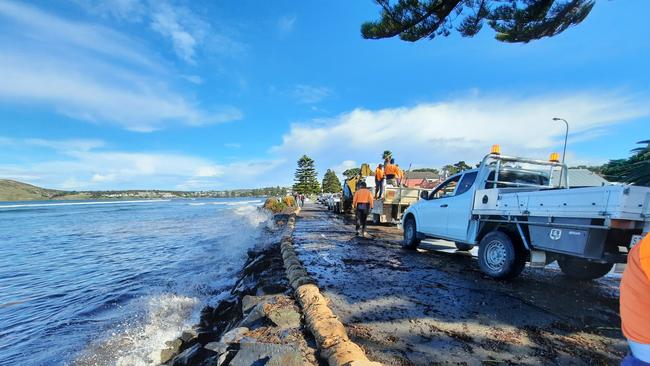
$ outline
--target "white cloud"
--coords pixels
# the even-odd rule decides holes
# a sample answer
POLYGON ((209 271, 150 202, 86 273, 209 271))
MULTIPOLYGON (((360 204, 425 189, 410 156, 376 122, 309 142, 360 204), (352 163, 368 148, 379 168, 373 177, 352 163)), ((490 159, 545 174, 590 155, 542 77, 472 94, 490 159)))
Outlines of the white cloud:
POLYGON ((314 86, 306 85, 302 84, 298 84, 293 87, 290 93, 293 98, 300 103, 307 104, 312 104, 320 102, 332 94, 332 90, 326 87, 314 86))
MULTIPOLYGON (((139 48, 139 43, 123 34, 106 27, 68 20, 37 9, 33 7, 16 2, 2 1, 0 5, 0 19, 4 18, 5 26, 11 26, 6 32, 5 37, 10 35, 21 36, 26 40, 35 43, 45 51, 60 51, 62 47, 80 49, 95 52, 104 56, 157 69, 156 63, 147 55, 147 51, 139 48)), ((22 43, 18 46, 27 47, 29 43, 22 43)))
POLYGON ((236 149, 241 148, 242 145, 239 143, 225 143, 224 146, 228 148, 234 148, 236 149))
POLYGON ((110 182, 114 181, 116 179, 116 175, 114 174, 107 174, 103 175, 97 173, 92 176, 91 181, 91 182, 95 183, 110 182))
POLYGON ((194 84, 199 85, 203 84, 203 82, 204 82, 202 78, 196 75, 183 75, 182 77, 188 81, 194 84))
POLYGON ((323 167, 343 168, 352 156, 357 161, 374 163, 381 161, 381 153, 387 149, 392 150, 398 162, 405 168, 410 164, 438 167, 454 161, 465 160, 472 164, 479 161, 488 151, 491 144, 500 143, 504 154, 545 158, 550 151, 559 149, 562 145, 565 126, 550 119, 556 116, 566 118, 571 124, 571 138, 574 140, 596 135, 597 131, 609 128, 627 120, 650 115, 650 105, 647 101, 618 94, 594 93, 577 93, 573 94, 539 96, 526 98, 518 97, 475 96, 438 103, 426 103, 408 107, 375 110, 357 109, 328 120, 317 120, 302 124, 294 124, 283 138, 283 144, 272 148, 272 152, 290 156, 305 153, 316 160, 323 167))
POLYGON ((131 21, 141 21, 147 12, 147 3, 140 0, 75 0, 82 6, 94 14, 102 16, 110 16, 119 19, 131 21))
POLYGON ((222 176, 225 172, 222 166, 214 165, 210 166, 201 166, 196 170, 195 177, 217 177, 222 176))
POLYGON ((280 159, 270 160, 246 160, 227 163, 218 163, 201 157, 184 154, 161 152, 130 152, 107 150, 100 140, 85 140, 81 139, 63 140, 26 139, 22 140, 12 140, 10 148, 20 150, 37 146, 52 150, 51 158, 30 163, 10 164, 0 162, 0 178, 14 179, 50 188, 82 190, 128 189, 216 189, 250 187, 257 187, 277 184, 276 177, 273 173, 285 162, 280 159))
POLYGON ((196 48, 199 42, 197 38, 201 33, 192 32, 183 24, 181 24, 181 16, 177 8, 175 8, 165 3, 161 3, 152 15, 152 20, 151 25, 152 29, 164 36, 170 38, 173 44, 174 49, 178 56, 189 63, 194 63, 196 48))
POLYGON ((295 15, 286 15, 281 17, 278 21, 278 28, 281 32, 286 34, 287 33, 291 32, 294 28, 297 18, 295 15))
POLYGON ((361 165, 354 160, 345 160, 340 163, 340 164, 333 166, 329 167, 329 169, 331 169, 339 175, 346 170, 353 168, 357 168, 361 165))
POLYGON ((209 111, 204 110, 197 101, 191 100, 168 85, 171 72, 165 69, 164 63, 159 60, 138 41, 106 27, 70 21, 19 3, 0 2, 0 80, 0 102, 11 103, 24 103, 50 106, 57 112, 77 119, 100 123, 112 123, 134 131, 150 131, 163 128, 170 124, 183 124, 195 126, 240 119, 242 112, 231 106, 216 107, 209 111))
POLYGON ((233 31, 225 26, 227 22, 223 19, 215 22, 214 16, 210 19, 206 20, 190 7, 198 8, 202 5, 189 3, 182 5, 177 2, 166 0, 147 1, 129 0, 74 0, 79 3, 88 11, 93 14, 138 24, 145 24, 152 30, 168 40, 174 51, 179 58, 190 64, 196 64, 198 53, 215 54, 223 56, 231 56, 240 54, 245 48, 243 44, 232 37, 233 31))
POLYGON ((35 138, 23 140, 26 145, 37 146, 49 148, 59 151, 66 152, 83 151, 87 151, 105 146, 106 145, 104 141, 97 139, 79 139, 57 140, 36 139, 35 138))

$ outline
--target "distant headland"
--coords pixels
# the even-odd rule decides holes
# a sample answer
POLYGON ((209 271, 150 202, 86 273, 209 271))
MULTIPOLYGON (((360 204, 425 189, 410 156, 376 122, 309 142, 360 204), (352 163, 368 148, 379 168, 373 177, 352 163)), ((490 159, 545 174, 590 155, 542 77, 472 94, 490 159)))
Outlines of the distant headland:
POLYGON ((0 201, 21 201, 44 200, 68 200, 123 199, 188 198, 217 198, 242 197, 285 196, 288 190, 286 187, 270 187, 250 189, 243 189, 212 191, 191 191, 157 190, 142 189, 136 190, 79 191, 73 191, 59 190, 43 188, 29 184, 12 180, 0 179, 0 201))

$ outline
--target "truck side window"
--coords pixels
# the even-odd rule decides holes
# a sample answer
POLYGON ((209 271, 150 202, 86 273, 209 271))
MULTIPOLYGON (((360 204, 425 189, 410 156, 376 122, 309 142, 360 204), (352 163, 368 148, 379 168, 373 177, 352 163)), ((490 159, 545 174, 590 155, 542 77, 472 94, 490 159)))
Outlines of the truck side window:
POLYGON ((435 199, 445 197, 453 196, 461 176, 459 175, 444 182, 440 185, 430 194, 429 199, 435 199))
POLYGON ((466 192, 471 188, 475 181, 477 176, 477 172, 471 172, 463 175, 458 188, 455 195, 459 195, 466 192))

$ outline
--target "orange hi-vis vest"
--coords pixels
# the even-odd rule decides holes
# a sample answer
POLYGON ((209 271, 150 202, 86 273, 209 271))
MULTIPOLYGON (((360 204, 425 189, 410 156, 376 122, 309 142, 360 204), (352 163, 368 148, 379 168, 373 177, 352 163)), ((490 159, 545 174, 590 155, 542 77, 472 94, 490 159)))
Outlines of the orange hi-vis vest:
POLYGON ((627 265, 622 278, 620 286, 620 312, 622 323, 622 330, 625 337, 635 342, 643 344, 650 344, 650 233, 645 238, 634 247, 628 254, 627 265))
POLYGON ((374 207, 374 198, 371 192, 366 188, 361 188, 355 192, 353 199, 353 207, 356 208, 358 203, 368 203, 371 209, 374 207))
POLYGON ((393 164, 386 164, 384 171, 386 175, 390 175, 397 176, 399 172, 399 170, 397 166, 393 164))
POLYGON ((384 177, 384 172, 382 168, 377 167, 375 173, 375 179, 378 181, 382 180, 384 177))

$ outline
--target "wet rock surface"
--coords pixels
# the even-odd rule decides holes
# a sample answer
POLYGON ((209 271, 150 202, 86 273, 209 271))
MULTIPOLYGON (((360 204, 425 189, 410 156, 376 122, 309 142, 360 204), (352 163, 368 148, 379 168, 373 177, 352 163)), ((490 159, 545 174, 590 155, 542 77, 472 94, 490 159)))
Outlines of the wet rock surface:
POLYGON ((294 300, 292 291, 285 276, 282 257, 280 253, 280 239, 286 227, 288 215, 275 215, 276 230, 270 233, 273 237, 269 244, 249 251, 247 261, 238 279, 229 296, 214 306, 207 306, 202 309, 200 322, 195 328, 182 333, 180 337, 167 343, 168 348, 162 351, 160 356, 162 364, 170 366, 288 365, 319 365, 313 338, 305 329, 299 310, 294 300))
POLYGON ((350 338, 364 349, 370 359, 391 365, 616 365, 627 352, 625 341, 622 337, 618 312, 618 278, 614 276, 588 282, 571 281, 555 268, 538 269, 526 268, 521 277, 509 282, 498 282, 482 276, 475 258, 470 253, 457 251, 453 244, 439 241, 423 243, 418 251, 405 250, 400 247, 401 232, 393 226, 369 226, 370 239, 355 238, 353 218, 330 213, 319 207, 306 205, 297 219, 293 239, 298 256, 330 302, 331 308, 346 326, 350 338))

